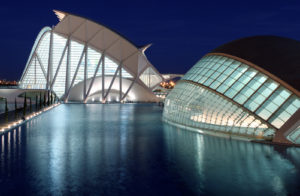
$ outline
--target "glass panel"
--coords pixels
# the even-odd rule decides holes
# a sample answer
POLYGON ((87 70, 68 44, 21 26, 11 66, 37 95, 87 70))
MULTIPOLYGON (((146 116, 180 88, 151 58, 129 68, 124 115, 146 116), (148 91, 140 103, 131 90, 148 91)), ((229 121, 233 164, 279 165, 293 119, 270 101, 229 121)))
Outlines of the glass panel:
POLYGON ((234 99, 236 101, 241 104, 244 104, 245 101, 262 85, 267 79, 264 75, 260 74, 258 74, 238 93, 234 99))
POLYGON ((264 102, 267 97, 278 87, 278 84, 270 80, 268 80, 268 81, 264 83, 262 87, 260 87, 258 91, 246 102, 244 106, 250 110, 253 111, 257 109, 260 105, 260 104, 264 102))
POLYGON ((33 54, 31 62, 27 65, 27 70, 23 77, 22 81, 21 82, 21 88, 40 89, 45 89, 46 87, 46 77, 42 69, 42 67, 46 73, 48 68, 49 53, 50 33, 51 32, 46 32, 41 38, 41 39, 38 46, 37 47, 36 53, 38 54, 39 59, 33 54))
POLYGON ((275 91, 269 99, 265 101, 263 105, 255 112, 264 119, 268 119, 271 115, 271 114, 275 112, 286 99, 290 96, 290 92, 289 92, 282 87, 280 87, 275 91))
POLYGON ((150 88, 154 86, 162 81, 159 75, 150 67, 149 67, 141 74, 140 78, 145 84, 147 86, 150 88))
MULTIPOLYGON (((199 86, 185 82, 181 82, 176 85, 174 89, 170 92, 165 101, 166 103, 163 114, 163 118, 181 125, 188 126, 192 126, 201 129, 220 131, 229 131, 233 133, 241 133, 249 135, 265 136, 263 130, 268 130, 268 126, 257 119, 252 115, 243 110, 236 105, 211 91, 199 86)), ((274 130, 268 133, 268 137, 274 135, 274 130)))
POLYGON ((292 95, 280 108, 269 120, 269 122, 277 128, 280 128, 300 107, 300 100, 294 95, 292 95))

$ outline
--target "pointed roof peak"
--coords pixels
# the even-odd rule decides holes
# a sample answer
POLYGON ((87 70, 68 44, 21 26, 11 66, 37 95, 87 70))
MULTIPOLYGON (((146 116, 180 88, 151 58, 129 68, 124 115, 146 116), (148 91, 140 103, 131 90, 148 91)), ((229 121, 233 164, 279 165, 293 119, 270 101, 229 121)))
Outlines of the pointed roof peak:
POLYGON ((141 47, 139 47, 139 50, 143 52, 143 53, 153 44, 151 43, 146 45, 145 45, 141 47))
POLYGON ((65 16, 68 15, 67 13, 62 11, 56 10, 54 9, 53 11, 58 18, 60 22, 61 21, 62 21, 65 16))

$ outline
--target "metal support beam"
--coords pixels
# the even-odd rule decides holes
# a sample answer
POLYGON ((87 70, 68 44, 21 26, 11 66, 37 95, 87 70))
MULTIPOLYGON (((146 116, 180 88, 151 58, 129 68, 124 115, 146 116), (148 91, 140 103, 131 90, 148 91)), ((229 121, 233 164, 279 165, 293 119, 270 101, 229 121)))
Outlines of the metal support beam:
POLYGON ((47 75, 41 60, 38 54, 36 52, 35 55, 38 61, 43 73, 46 80, 47 80, 47 75))
POLYGON ((131 89, 133 85, 134 85, 138 78, 138 77, 137 75, 130 85, 125 93, 120 101, 123 101, 124 100, 131 89))
POLYGON ((120 70, 121 64, 121 62, 115 72, 110 84, 108 90, 107 90, 105 95, 104 98, 105 100, 110 92, 112 86, 114 82, 118 72, 120 70))
POLYGON ((119 100, 121 103, 122 99, 122 63, 120 63, 119 76, 119 100))
POLYGON ((86 85, 87 75, 87 63, 88 59, 87 48, 87 44, 84 49, 85 51, 85 56, 84 71, 84 82, 83 86, 84 84, 83 89, 83 100, 85 99, 86 95, 86 89, 87 83, 86 85))
POLYGON ((102 102, 105 102, 104 98, 105 88, 105 53, 103 53, 102 64, 102 102))
POLYGON ((53 45, 53 28, 50 33, 50 42, 49 47, 48 62, 47 77, 46 89, 49 90, 51 85, 49 84, 51 84, 52 76, 52 61, 53 45))
MULTIPOLYGON (((67 60, 66 68, 66 72, 65 85, 65 101, 66 99, 66 95, 68 90, 70 86, 70 61, 71 49, 70 45, 71 47, 71 43, 69 40, 68 45, 67 60)), ((70 37, 69 38, 70 40, 70 37)))
POLYGON ((79 69, 83 58, 83 56, 86 52, 86 47, 87 49, 86 45, 85 48, 83 50, 78 63, 73 77, 72 80, 72 81, 69 88, 68 89, 65 96, 65 101, 67 101, 69 94, 70 91, 74 83, 79 69))
POLYGON ((89 95, 95 79, 97 75, 97 73, 99 69, 101 63, 104 56, 103 52, 102 54, 97 65, 92 79, 89 86, 88 90, 84 99, 84 102, 86 102, 89 95))
POLYGON ((36 84, 36 58, 34 58, 34 84, 36 84))
POLYGON ((54 84, 58 74, 60 68, 64 57, 69 44, 68 45, 69 40, 69 38, 66 43, 61 57, 59 61, 59 63, 56 70, 55 74, 52 81, 51 86, 50 88, 53 89, 54 84))

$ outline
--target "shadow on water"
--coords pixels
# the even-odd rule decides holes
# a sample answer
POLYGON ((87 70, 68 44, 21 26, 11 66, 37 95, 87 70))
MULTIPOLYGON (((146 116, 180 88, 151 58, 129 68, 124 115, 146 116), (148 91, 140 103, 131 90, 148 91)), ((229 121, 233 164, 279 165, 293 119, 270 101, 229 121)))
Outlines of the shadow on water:
POLYGON ((0 195, 64 195, 68 194, 103 195, 229 195, 237 194, 250 195, 296 195, 300 190, 300 148, 286 148, 226 139, 202 135, 195 132, 184 130, 162 123, 161 118, 161 108, 148 104, 127 104, 95 105, 71 104, 60 106, 40 116, 5 134, 0 137, 0 195))

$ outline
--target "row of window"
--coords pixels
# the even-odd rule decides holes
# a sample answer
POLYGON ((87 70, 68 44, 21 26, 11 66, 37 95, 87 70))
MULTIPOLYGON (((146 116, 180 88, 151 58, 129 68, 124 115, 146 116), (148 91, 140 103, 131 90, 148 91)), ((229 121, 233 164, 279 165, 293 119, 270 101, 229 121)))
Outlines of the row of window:
POLYGON ((224 95, 245 107, 273 125, 274 127, 279 128, 300 108, 300 99, 295 95, 294 95, 288 90, 270 78, 245 64, 227 57, 218 55, 210 55, 202 58, 196 65, 191 68, 183 78, 183 79, 193 81, 208 87, 224 95))
POLYGON ((269 127, 265 123, 258 119, 253 115, 232 102, 227 100, 223 97, 218 95, 210 90, 195 84, 185 81, 180 81, 176 86, 169 94, 166 99, 163 116, 164 119, 183 125, 200 129, 219 131, 249 136, 270 138, 275 134, 275 130, 269 127))

